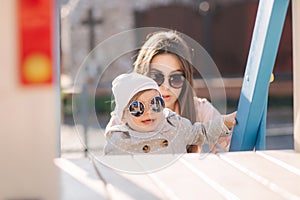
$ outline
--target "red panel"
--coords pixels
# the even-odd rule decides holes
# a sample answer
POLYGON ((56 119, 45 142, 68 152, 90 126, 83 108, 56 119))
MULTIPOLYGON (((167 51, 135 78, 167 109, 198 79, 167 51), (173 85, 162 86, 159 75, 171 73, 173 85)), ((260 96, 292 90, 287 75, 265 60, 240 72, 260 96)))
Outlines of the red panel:
POLYGON ((54 8, 52 0, 19 0, 18 3, 18 12, 19 16, 18 21, 19 41, 20 71, 20 80, 21 84, 26 85, 42 85, 46 84, 48 85, 54 83, 54 77, 53 44, 53 30, 54 8))

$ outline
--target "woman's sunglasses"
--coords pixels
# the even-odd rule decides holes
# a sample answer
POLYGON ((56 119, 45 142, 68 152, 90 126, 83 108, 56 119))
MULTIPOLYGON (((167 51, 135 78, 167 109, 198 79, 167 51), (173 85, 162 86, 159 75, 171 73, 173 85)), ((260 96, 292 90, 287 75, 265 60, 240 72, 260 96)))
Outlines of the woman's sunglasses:
MULTIPOLYGON (((171 76, 170 74, 168 81, 169 81, 169 85, 174 88, 177 89, 182 87, 184 82, 185 78, 183 74, 172 74, 171 76)), ((160 86, 164 83, 165 79, 165 75, 159 72, 150 72, 150 78, 151 78, 160 86)))
MULTIPOLYGON (((145 106, 142 102, 138 101, 134 101, 130 103, 129 108, 129 112, 135 117, 139 117, 143 114, 145 110, 145 106)), ((152 111, 157 112, 161 112, 165 106, 165 102, 164 101, 161 97, 158 96, 153 98, 150 101, 149 107, 152 111)))

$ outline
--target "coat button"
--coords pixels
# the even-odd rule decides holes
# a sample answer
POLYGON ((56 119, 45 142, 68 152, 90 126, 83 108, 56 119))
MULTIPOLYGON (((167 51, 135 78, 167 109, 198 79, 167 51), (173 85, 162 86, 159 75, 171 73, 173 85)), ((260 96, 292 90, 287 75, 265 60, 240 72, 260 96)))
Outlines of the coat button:
POLYGON ((161 145, 163 146, 161 147, 167 147, 168 145, 168 140, 163 140, 161 145))
POLYGON ((141 149, 146 153, 150 152, 150 146, 146 145, 143 145, 145 146, 141 149))

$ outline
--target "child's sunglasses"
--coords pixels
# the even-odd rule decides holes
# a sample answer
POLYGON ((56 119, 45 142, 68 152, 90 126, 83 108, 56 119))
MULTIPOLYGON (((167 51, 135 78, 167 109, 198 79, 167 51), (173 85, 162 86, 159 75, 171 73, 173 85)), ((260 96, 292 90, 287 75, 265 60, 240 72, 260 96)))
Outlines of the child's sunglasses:
MULTIPOLYGON (((174 88, 177 89, 182 87, 184 82, 185 78, 183 74, 172 74, 171 76, 170 74, 168 81, 169 81, 169 85, 174 88)), ((160 86, 164 83, 165 79, 165 75, 159 72, 150 72, 150 78, 151 78, 160 86)))
MULTIPOLYGON (((134 101, 130 103, 129 108, 128 108, 130 113, 135 117, 139 117, 143 114, 145 110, 145 106, 142 102, 138 101, 134 101)), ((153 98, 150 101, 149 107, 152 111, 157 112, 161 112, 165 106, 165 102, 164 101, 161 97, 158 96, 153 98)))

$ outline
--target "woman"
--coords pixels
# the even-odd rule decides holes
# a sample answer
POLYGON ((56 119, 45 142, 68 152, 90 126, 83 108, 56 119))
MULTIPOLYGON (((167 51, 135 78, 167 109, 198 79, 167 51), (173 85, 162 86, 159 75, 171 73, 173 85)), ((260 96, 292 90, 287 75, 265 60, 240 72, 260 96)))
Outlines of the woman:
MULTIPOLYGON (((210 102, 205 99, 196 97, 193 88, 193 68, 191 60, 191 55, 188 47, 185 41, 174 31, 164 31, 153 33, 144 44, 139 52, 136 60, 134 64, 134 71, 141 74, 149 76, 157 82, 159 86, 163 97, 166 103, 166 107, 174 111, 184 117, 189 119, 192 122, 203 122, 220 117, 221 114, 214 108, 210 102)), ((218 143, 225 142, 225 145, 218 145, 218 149, 221 148, 221 151, 228 151, 230 139, 221 138, 218 143)), ((188 152, 199 152, 200 149, 194 145, 188 146, 188 152)), ((210 150, 215 151, 215 149, 212 145, 210 150)))

